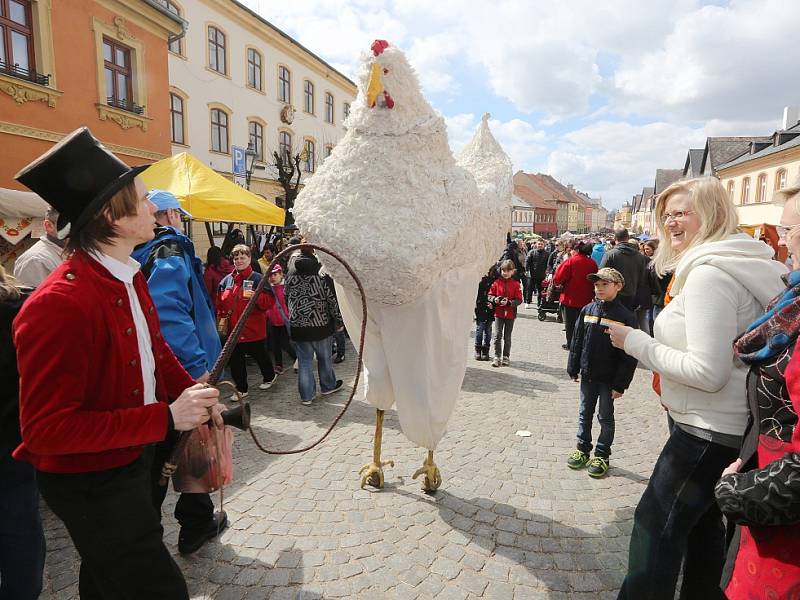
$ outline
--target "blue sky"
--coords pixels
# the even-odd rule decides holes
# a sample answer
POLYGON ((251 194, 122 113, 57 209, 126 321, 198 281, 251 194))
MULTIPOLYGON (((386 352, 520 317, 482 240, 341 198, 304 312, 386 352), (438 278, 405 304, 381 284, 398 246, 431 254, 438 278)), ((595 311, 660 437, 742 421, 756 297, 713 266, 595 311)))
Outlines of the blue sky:
POLYGON ((308 0, 278 4, 272 0, 240 0, 353 79, 361 55, 377 37, 403 48, 419 75, 427 99, 446 118, 452 148, 456 152, 470 138, 484 111, 492 114, 491 127, 517 169, 546 172, 594 196, 601 196, 607 208, 615 208, 653 181, 656 168, 682 168, 688 147, 702 147, 708 135, 765 135, 779 127, 783 106, 800 104, 800 79, 797 75, 797 40, 798 4, 793 0, 740 0, 708 2, 693 0, 573 0, 559 4, 541 1, 369 0, 308 0))

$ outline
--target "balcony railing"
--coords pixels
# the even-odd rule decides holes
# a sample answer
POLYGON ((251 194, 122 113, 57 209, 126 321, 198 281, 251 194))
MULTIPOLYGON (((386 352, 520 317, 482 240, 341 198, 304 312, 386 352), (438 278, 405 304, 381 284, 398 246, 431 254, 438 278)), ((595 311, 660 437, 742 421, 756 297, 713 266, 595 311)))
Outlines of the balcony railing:
POLYGON ((141 106, 132 101, 126 100, 117 99, 113 97, 107 97, 107 105, 117 108, 139 115, 144 115, 144 106, 141 106))
POLYGON ((50 75, 39 74, 38 72, 22 68, 18 64, 10 65, 0 59, 0 73, 21 79, 27 80, 40 85, 48 86, 50 82, 50 75))

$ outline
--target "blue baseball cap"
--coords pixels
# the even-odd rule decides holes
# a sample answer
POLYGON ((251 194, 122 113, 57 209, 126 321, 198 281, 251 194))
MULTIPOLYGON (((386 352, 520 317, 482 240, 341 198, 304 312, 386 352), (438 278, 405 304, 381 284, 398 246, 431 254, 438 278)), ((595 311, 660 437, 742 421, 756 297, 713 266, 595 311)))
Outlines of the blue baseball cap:
POLYGON ((192 215, 182 208, 178 200, 175 195, 167 191, 161 190, 151 190, 148 194, 148 199, 156 205, 158 211, 165 211, 169 209, 176 209, 183 215, 188 218, 192 218, 192 215))

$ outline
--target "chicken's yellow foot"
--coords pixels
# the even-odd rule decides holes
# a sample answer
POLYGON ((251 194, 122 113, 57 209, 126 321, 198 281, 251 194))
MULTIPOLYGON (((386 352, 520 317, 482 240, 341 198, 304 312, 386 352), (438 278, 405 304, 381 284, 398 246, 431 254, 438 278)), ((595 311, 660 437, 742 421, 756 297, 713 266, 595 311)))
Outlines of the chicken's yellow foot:
POLYGON ((413 474, 413 479, 417 479, 417 477, 424 474, 422 485, 422 489, 427 492, 434 492, 440 487, 442 480, 440 472, 433 459, 433 451, 428 451, 428 455, 423 464, 424 465, 413 474))
POLYGON ((384 414, 383 410, 377 409, 376 418, 376 426, 374 440, 373 462, 365 465, 360 469, 359 474, 361 477, 361 488, 363 489, 367 484, 378 489, 382 489, 384 485, 384 478, 383 467, 387 465, 393 467, 395 466, 393 460, 383 461, 381 459, 382 427, 384 414))

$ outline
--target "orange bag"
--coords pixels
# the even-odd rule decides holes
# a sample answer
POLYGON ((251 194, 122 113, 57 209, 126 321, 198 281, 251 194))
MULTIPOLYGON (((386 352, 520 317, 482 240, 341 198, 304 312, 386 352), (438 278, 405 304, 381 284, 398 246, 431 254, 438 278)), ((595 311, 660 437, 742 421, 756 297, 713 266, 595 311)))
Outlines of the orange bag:
POLYGON ((232 451, 233 433, 230 427, 219 429, 215 426, 202 425, 191 432, 188 440, 178 460, 178 466, 172 478, 174 490, 178 492, 199 493, 209 493, 217 490, 231 483, 233 479, 232 464, 232 451))

